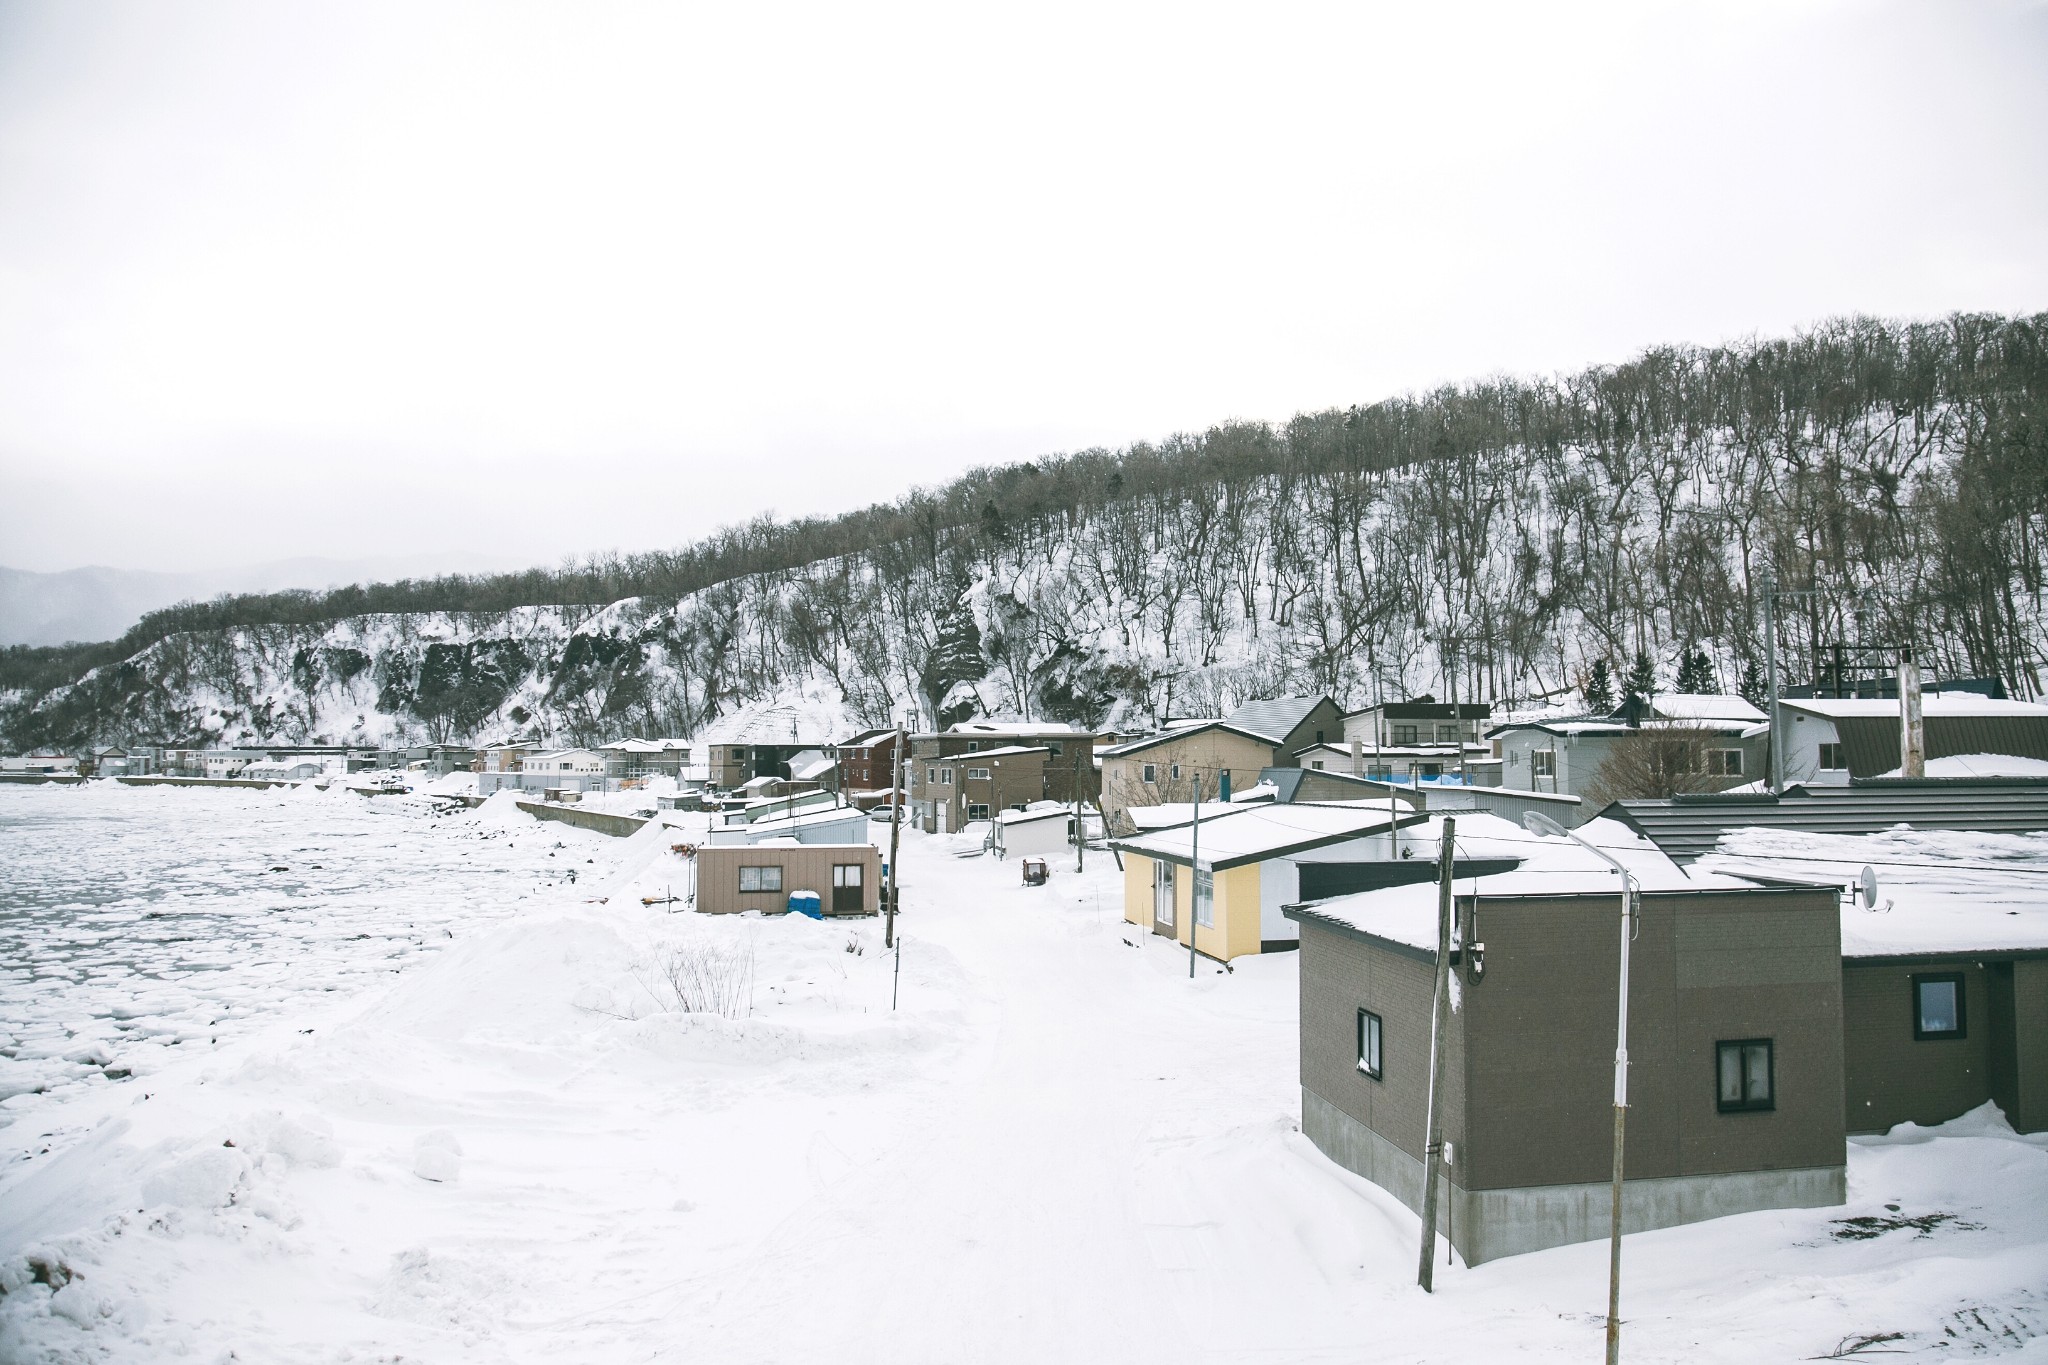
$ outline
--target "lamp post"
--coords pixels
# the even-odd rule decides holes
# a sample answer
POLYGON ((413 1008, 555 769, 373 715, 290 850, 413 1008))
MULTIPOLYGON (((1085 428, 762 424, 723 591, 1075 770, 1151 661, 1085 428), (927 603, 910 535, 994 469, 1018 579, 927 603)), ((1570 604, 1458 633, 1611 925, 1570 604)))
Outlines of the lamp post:
POLYGON ((1638 887, 1633 874, 1617 859, 1540 812, 1530 811, 1521 818, 1525 828, 1538 836, 1570 839, 1612 867, 1624 879, 1619 940, 1618 1020, 1614 1068, 1614 1131, 1613 1135, 1609 1302, 1606 1329, 1606 1359, 1609 1365, 1618 1365, 1620 1336, 1619 1310, 1625 1135, 1627 1104, 1627 1053, 1630 947, 1635 925, 1638 887))

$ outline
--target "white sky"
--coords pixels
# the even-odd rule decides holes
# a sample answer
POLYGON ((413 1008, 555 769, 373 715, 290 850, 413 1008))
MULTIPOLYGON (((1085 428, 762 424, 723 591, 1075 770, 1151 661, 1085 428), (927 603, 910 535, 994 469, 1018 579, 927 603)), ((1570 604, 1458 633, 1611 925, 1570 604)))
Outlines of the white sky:
POLYGON ((1620 360, 1644 345, 1778 332, 1836 313, 2048 308, 2048 7, 2011 3, 1552 6, 820 6, 0 3, 0 564, 188 569, 298 555, 384 555, 436 547, 549 561, 591 550, 673 545, 758 512, 836 512, 985 463, 1374 399, 1444 381, 1620 360))

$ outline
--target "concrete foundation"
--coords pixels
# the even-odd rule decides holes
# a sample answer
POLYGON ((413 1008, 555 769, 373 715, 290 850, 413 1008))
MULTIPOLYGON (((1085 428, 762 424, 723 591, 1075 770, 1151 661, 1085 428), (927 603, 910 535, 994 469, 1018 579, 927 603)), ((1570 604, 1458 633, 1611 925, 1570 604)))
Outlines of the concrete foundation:
MULTIPOLYGON (((1493 1259, 1609 1236, 1611 1186, 1601 1183, 1468 1191, 1456 1183, 1454 1165, 1439 1190, 1444 1230, 1464 1262, 1473 1266, 1493 1259)), ((1845 1165, 1824 1167, 1626 1180, 1623 1193, 1623 1231, 1638 1232, 1764 1209, 1838 1206, 1845 1202, 1845 1165)), ((1312 1091, 1303 1089, 1303 1131, 1331 1160, 1376 1183, 1419 1214, 1423 1179, 1423 1163, 1312 1091)))

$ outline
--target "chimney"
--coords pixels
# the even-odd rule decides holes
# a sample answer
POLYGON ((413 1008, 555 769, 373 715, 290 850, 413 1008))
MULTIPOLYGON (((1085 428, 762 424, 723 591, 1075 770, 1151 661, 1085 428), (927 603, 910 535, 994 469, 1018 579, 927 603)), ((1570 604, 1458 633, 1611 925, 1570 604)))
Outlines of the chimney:
POLYGON ((1921 778, 1925 776, 1925 742, 1921 684, 1917 665, 1908 649, 1902 652, 1899 667, 1899 694, 1901 706, 1901 773, 1905 778, 1921 778))
POLYGON ((1351 771, 1352 775, 1360 777, 1364 776, 1363 743, 1361 739, 1353 738, 1350 742, 1350 751, 1351 771))

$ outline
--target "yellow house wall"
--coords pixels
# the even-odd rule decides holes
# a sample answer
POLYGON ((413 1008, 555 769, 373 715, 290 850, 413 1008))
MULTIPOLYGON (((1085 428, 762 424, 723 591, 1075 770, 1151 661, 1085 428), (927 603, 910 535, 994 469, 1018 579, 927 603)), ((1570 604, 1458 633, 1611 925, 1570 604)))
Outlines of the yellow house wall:
MULTIPOLYGON (((1211 926, 1197 926, 1197 950, 1220 960, 1261 952, 1259 879, 1256 865, 1230 869, 1215 875, 1215 923, 1211 926)), ((1124 920, 1151 930, 1153 919, 1154 860, 1127 852, 1124 856, 1124 920)), ((1176 941, 1186 944, 1186 926, 1192 918, 1193 874, 1187 867, 1176 868, 1176 941)))
POLYGON ((1153 859, 1127 853, 1123 855, 1125 892, 1124 901, 1124 918, 1129 923, 1150 926, 1152 912, 1153 859))

